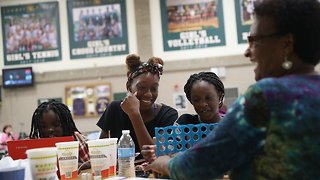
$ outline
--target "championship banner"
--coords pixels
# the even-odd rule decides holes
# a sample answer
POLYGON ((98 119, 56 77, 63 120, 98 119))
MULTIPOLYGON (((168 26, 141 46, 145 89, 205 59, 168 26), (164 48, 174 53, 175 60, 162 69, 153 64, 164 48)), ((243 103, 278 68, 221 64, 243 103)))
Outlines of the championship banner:
POLYGON ((250 27, 252 23, 253 19, 254 1, 256 0, 235 0, 236 19, 237 23, 237 24, 238 44, 247 43, 247 37, 250 30, 250 27))
POLYGON ((216 46, 224 46, 225 44, 224 22, 223 17, 223 9, 222 0, 160 0, 161 17, 163 37, 163 45, 164 51, 169 51, 204 48, 216 46))
POLYGON ((47 2, 45 3, 41 3, 22 5, 1 7, 2 27, 3 41, 4 63, 6 65, 27 64, 61 60, 61 52, 59 12, 58 2, 47 2))
POLYGON ((129 54, 127 25, 126 6, 125 0, 67 0, 68 10, 69 37, 70 47, 70 58, 73 59, 99 57, 129 54))

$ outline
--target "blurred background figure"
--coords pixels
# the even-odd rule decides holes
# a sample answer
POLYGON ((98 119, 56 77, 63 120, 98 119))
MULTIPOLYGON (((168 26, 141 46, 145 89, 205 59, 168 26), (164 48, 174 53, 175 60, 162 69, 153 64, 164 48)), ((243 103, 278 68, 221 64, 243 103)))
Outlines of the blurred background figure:
POLYGON ((17 140, 17 136, 13 133, 13 129, 11 125, 5 125, 3 128, 3 130, 1 134, 0 135, 0 160, 2 157, 3 156, 7 154, 7 143, 8 141, 17 140))

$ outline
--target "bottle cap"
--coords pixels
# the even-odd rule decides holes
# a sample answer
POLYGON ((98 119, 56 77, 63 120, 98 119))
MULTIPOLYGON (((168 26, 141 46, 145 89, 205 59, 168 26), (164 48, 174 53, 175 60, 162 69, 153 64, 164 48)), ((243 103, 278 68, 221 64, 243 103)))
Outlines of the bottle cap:
POLYGON ((122 134, 129 134, 130 132, 130 130, 122 130, 122 134))

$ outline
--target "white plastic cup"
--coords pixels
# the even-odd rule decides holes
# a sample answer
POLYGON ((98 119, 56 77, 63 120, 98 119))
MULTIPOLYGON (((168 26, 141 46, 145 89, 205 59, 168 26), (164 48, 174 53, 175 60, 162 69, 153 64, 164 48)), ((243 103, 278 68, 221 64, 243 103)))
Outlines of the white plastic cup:
POLYGON ((78 175, 77 169, 78 167, 79 147, 79 142, 77 141, 73 141, 71 142, 64 142, 56 143, 58 159, 60 174, 60 176, 61 180, 64 180, 77 179, 78 175))
POLYGON ((99 140, 95 140, 87 141, 88 146, 89 150, 89 154, 91 163, 91 167, 93 176, 100 176, 103 178, 101 179, 108 178, 109 176, 109 141, 105 139, 97 139, 99 140))
POLYGON ((56 148, 54 147, 52 148, 42 148, 30 149, 26 151, 27 156, 28 158, 33 179, 35 180, 44 179, 57 179, 57 173, 56 175, 57 167, 57 159, 56 148))
POLYGON ((117 144, 118 138, 107 138, 109 146, 109 163, 110 161, 109 168, 109 174, 110 178, 112 176, 116 176, 116 172, 117 158, 117 144))

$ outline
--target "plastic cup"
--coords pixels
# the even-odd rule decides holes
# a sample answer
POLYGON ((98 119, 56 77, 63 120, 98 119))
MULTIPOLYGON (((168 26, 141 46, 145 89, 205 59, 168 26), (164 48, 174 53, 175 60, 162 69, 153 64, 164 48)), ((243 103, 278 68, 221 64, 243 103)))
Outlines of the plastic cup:
POLYGON ((56 149, 55 147, 53 148, 42 148, 30 149, 26 151, 28 159, 29 159, 30 167, 33 179, 35 180, 44 179, 57 179, 57 175, 56 173, 57 169, 56 164, 57 166, 57 158, 56 149))
POLYGON ((78 175, 77 169, 78 167, 79 146, 79 142, 77 141, 74 141, 70 142, 64 142, 56 143, 58 159, 59 168, 60 172, 60 176, 61 180, 64 180, 77 179, 78 175))
POLYGON ((109 168, 109 174, 110 178, 112 176, 116 176, 116 172, 117 156, 117 144, 118 138, 108 138, 107 141, 108 139, 109 147, 109 163, 110 161, 109 168))
POLYGON ((12 167, 8 168, 0 169, 0 179, 14 179, 12 180, 17 179, 17 180, 19 179, 23 180, 25 177, 25 168, 23 167, 12 167))
POLYGON ((103 178, 101 179, 108 178, 109 176, 109 141, 105 139, 97 139, 99 140, 95 140, 87 141, 87 142, 89 149, 89 154, 91 163, 91 167, 93 176, 100 176, 103 178))

